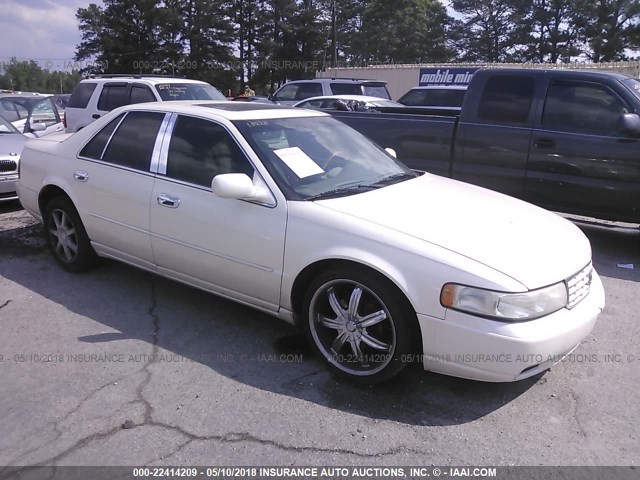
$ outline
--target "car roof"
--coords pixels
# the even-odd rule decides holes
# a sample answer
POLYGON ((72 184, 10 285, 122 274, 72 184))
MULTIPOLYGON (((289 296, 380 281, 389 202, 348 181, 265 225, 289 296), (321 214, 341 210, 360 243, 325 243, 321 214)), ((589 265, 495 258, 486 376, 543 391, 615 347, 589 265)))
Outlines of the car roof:
POLYGON ((484 72, 491 72, 498 71, 498 74, 515 73, 538 74, 568 74, 579 77, 601 77, 612 78, 618 80, 623 80, 635 77, 620 73, 597 69, 546 68, 530 68, 508 67, 500 67, 498 68, 481 68, 475 73, 484 72))
POLYGON ((370 102, 383 101, 388 102, 391 100, 387 99, 373 96, 357 95, 353 95, 341 94, 343 95, 338 95, 320 96, 312 97, 302 100, 297 103, 302 103, 310 101, 327 100, 333 100, 331 99, 340 100, 350 100, 370 102))
POLYGON ((334 77, 330 78, 324 77, 319 77, 319 78, 300 80, 296 80, 287 82, 286 84, 306 83, 311 82, 331 82, 354 83, 367 82, 383 84, 387 85, 387 82, 383 80, 370 79, 352 78, 344 78, 334 77))
POLYGON ((82 80, 81 83, 94 82, 98 83, 113 82, 146 82, 153 85, 168 83, 177 83, 206 84, 206 82, 198 80, 190 79, 179 77, 155 76, 133 75, 115 75, 108 75, 92 77, 82 80))
POLYGON ((430 86, 420 86, 414 87, 410 90, 433 90, 437 89, 458 90, 467 90, 469 86, 465 85, 464 86, 458 85, 434 85, 430 86))
POLYGON ((44 94, 33 92, 0 92, 0 98, 36 98, 34 99, 42 98, 46 98, 51 96, 51 94, 44 94))
POLYGON ((46 99, 52 98, 51 95, 44 95, 40 94, 36 95, 26 94, 0 94, 0 99, 5 100, 9 100, 19 104, 28 104, 40 102, 46 99))
POLYGON ((330 115, 316 111, 254 102, 208 101, 187 100, 186 101, 155 102, 129 105, 118 108, 114 112, 142 110, 156 110, 165 112, 189 114, 200 116, 215 116, 229 120, 253 120, 287 118, 320 117, 330 115))

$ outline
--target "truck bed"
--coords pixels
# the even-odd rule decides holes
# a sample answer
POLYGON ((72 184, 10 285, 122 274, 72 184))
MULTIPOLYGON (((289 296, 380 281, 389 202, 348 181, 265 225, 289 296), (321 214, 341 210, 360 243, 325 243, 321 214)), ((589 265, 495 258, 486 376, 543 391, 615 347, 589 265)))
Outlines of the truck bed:
POLYGON ((330 111, 333 116, 373 140, 381 147, 394 149, 401 161, 411 168, 426 171, 445 176, 450 176, 450 170, 452 150, 452 142, 458 119, 453 116, 442 116, 419 114, 413 110, 410 114, 371 112, 330 111))

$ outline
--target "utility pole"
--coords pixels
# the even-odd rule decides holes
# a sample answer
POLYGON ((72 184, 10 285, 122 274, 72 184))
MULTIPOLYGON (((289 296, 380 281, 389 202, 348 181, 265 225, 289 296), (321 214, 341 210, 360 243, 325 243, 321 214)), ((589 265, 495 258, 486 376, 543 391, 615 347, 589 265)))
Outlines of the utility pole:
POLYGON ((336 19, 337 15, 336 8, 336 0, 332 0, 331 8, 332 26, 332 43, 333 63, 333 67, 336 68, 337 66, 337 29, 336 27, 337 23, 336 19))

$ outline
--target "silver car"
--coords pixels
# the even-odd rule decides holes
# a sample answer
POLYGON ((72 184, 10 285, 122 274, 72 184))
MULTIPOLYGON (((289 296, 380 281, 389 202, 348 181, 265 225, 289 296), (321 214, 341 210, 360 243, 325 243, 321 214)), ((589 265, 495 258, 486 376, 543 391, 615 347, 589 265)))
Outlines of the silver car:
POLYGON ((18 178, 18 166, 21 153, 28 137, 22 134, 8 121, 4 117, 0 116, 0 202, 15 200, 18 198, 16 191, 16 185, 18 178))
POLYGON ((0 113, 4 118, 12 123, 19 131, 32 138, 39 138, 47 135, 64 131, 64 127, 59 113, 51 97, 46 95, 28 94, 23 93, 21 94, 12 93, 14 94, 0 94, 0 113))

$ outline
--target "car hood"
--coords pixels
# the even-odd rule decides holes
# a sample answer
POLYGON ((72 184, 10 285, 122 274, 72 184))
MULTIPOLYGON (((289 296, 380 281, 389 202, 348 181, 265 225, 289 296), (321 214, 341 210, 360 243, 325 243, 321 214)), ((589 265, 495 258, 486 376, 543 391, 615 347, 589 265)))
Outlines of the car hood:
POLYGON ((21 153, 24 146, 28 138, 21 134, 17 133, 13 133, 9 134, 0 134, 0 158, 5 159, 17 159, 21 153), (18 155, 10 155, 13 153, 18 155))
POLYGON ((316 201, 321 206, 380 225, 442 247, 488 266, 509 276, 531 289, 549 285, 570 277, 589 263, 591 258, 591 249, 588 239, 575 225, 555 214, 516 199, 486 189, 429 174, 425 174, 418 178, 369 192, 339 198, 316 201))

